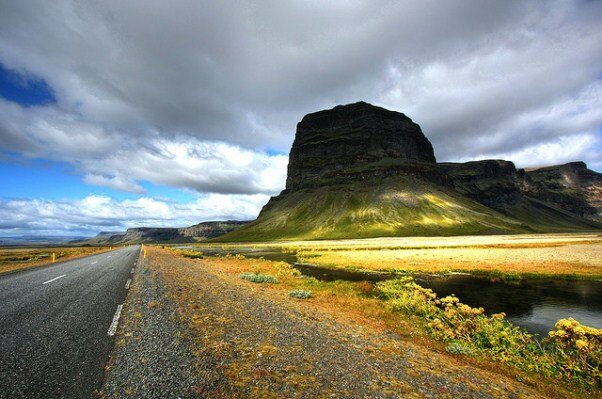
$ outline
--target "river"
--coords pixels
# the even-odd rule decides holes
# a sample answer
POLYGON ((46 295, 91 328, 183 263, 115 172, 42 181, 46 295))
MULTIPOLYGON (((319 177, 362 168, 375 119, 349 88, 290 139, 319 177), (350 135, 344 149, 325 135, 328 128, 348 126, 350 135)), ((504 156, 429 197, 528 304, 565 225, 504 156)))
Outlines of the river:
MULTIPOLYGON (((433 289, 440 297, 455 294, 462 302, 474 307, 483 307, 487 313, 505 312, 508 320, 532 333, 544 337, 553 327, 556 321, 562 318, 573 317, 585 325, 602 329, 602 281, 594 280, 523 279, 511 282, 464 274, 440 275, 414 274, 415 281, 424 287, 433 289)), ((225 250, 217 248, 200 248, 195 246, 194 249, 199 250, 209 256, 231 254, 241 254, 247 257, 256 258, 262 257, 269 260, 284 261, 291 264, 303 274, 324 281, 344 280, 349 281, 366 281, 377 282, 396 277, 392 274, 363 272, 346 269, 336 269, 298 263, 295 254, 281 252, 279 247, 256 249, 242 247, 235 250, 225 250)))

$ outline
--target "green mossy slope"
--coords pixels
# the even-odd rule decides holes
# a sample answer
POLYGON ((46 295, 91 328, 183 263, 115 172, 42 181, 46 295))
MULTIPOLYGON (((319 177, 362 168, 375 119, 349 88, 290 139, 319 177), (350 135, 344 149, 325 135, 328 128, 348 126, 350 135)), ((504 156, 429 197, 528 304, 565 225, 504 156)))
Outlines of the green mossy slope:
POLYGON ((318 239, 360 238, 392 236, 417 236, 522 233, 532 231, 529 227, 452 191, 417 179, 408 178, 386 179, 379 185, 356 183, 349 185, 300 190, 275 197, 263 210, 257 220, 239 229, 218 238, 219 241, 307 240, 318 239))

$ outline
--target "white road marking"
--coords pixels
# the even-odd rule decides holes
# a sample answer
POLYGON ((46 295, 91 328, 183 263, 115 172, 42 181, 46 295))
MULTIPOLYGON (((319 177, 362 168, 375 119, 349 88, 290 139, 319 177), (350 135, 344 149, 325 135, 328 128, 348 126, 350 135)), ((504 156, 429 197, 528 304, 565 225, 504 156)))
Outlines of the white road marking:
POLYGON ((52 279, 42 283, 43 285, 46 284, 50 283, 59 279, 66 276, 67 275, 63 275, 56 277, 52 279))
POLYGON ((115 335, 120 317, 123 305, 123 304, 118 305, 118 306, 107 334, 111 336, 115 335))
POLYGON ((107 258, 111 258, 111 255, 108 255, 107 258))
POLYGON ((97 262, 99 261, 95 261, 90 263, 93 265, 99 263, 97 262))
POLYGON ((126 290, 129 289, 131 283, 131 279, 128 279, 125 285, 125 288, 126 290))

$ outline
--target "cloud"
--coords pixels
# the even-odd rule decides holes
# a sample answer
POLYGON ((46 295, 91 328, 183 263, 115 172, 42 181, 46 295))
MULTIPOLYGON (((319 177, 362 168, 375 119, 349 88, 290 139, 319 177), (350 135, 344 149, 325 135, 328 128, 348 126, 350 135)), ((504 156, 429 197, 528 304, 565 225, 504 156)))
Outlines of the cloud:
POLYGON ((570 156, 599 166, 600 128, 602 121, 600 99, 602 80, 602 2, 572 0, 483 2, 478 0, 441 1, 265 2, 167 2, 101 1, 92 3, 65 0, 40 2, 4 1, 0 7, 0 60, 6 67, 42 80, 51 87, 56 103, 27 108, 0 100, 0 147, 26 155, 72 163, 88 183, 141 193, 143 181, 207 193, 246 195, 255 193, 272 194, 283 188, 287 161, 284 155, 269 155, 268 149, 288 153, 297 122, 308 112, 361 99, 404 112, 419 124, 434 145, 438 160, 453 161, 484 157, 517 156, 516 163, 558 163, 569 159, 559 143, 581 143, 570 156))
POLYGON ((57 107, 23 108, 16 104, 0 100, 0 134, 4 139, 4 147, 30 157, 70 162, 84 175, 84 182, 135 193, 144 193, 143 189, 138 182, 143 180, 158 184, 204 192, 231 194, 277 193, 283 188, 286 176, 287 155, 269 155, 262 151, 256 151, 225 142, 203 141, 184 135, 168 138, 151 131, 147 136, 125 135, 115 130, 92 123, 79 116, 65 113, 57 107))
MULTIPOLYGON (((120 133, 122 138, 160 136, 168 140, 183 135, 203 141, 221 141, 260 151, 268 147, 288 151, 296 124, 306 112, 362 99, 400 110, 422 125, 445 160, 475 153, 471 141, 505 125, 524 112, 552 105, 560 98, 576 96, 602 77, 602 3, 589 1, 505 2, 492 3, 472 0, 444 3, 436 1, 300 3, 283 1, 254 3, 202 2, 149 2, 143 6, 131 1, 83 3, 64 0, 50 3, 3 2, 0 18, 0 60, 9 67, 30 72, 52 85, 61 111, 76 114, 88 122, 120 133)), ((516 136, 508 134, 506 144, 498 144, 498 152, 516 136)))
POLYGON ((96 174, 85 174, 83 181, 88 184, 107 187, 122 191, 141 194, 145 192, 144 188, 137 184, 121 176, 108 177, 96 174))
POLYGON ((80 200, 51 201, 47 200, 0 200, 0 235, 9 236, 20 235, 24 233, 43 235, 60 235, 66 232, 72 234, 93 235, 102 230, 109 231, 124 231, 130 227, 150 226, 163 227, 184 227, 208 220, 250 220, 256 217, 260 209, 269 197, 262 194, 242 195, 206 194, 193 201, 182 203, 175 203, 159 199, 144 197, 134 200, 117 201, 105 196, 88 196, 80 200))

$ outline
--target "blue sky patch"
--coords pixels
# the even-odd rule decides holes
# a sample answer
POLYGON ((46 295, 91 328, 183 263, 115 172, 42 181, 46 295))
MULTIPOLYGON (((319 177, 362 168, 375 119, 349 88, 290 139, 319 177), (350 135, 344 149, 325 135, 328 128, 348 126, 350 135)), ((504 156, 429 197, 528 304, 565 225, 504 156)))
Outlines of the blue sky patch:
POLYGON ((44 80, 31 75, 18 72, 7 68, 0 62, 0 97, 12 102, 18 103, 23 106, 32 106, 43 105, 56 102, 56 98, 52 89, 44 80))
POLYGON ((285 152, 281 150, 276 149, 269 147, 271 148, 267 148, 265 152, 270 156, 287 155, 288 155, 288 152, 285 152))
POLYGON ((102 186, 89 185, 83 182, 81 174, 77 172, 73 166, 64 162, 57 162, 41 159, 28 159, 14 153, 4 152, 0 154, 0 199, 13 199, 17 198, 26 199, 61 200, 78 200, 90 195, 97 195, 108 196, 119 201, 128 199, 132 200, 142 197, 148 197, 168 199, 174 202, 188 202, 197 199, 197 194, 193 191, 152 184, 148 182, 139 183, 145 190, 146 194, 140 194, 125 192, 102 186))

